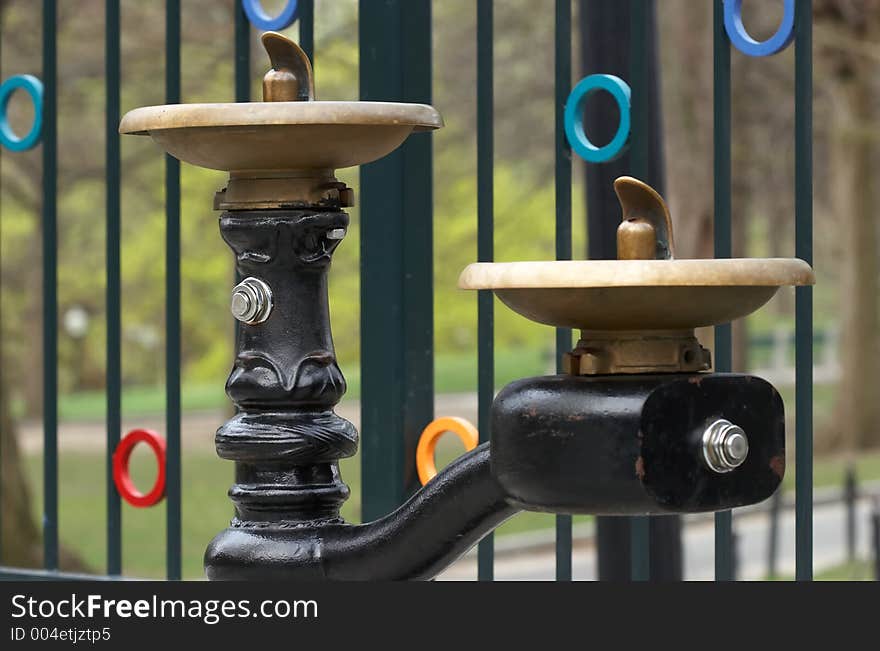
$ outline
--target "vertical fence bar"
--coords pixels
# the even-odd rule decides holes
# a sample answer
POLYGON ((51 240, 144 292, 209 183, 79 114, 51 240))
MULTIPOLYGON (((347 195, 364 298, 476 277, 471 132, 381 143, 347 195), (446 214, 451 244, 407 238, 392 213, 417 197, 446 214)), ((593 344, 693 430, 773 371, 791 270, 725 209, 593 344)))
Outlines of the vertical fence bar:
POLYGON ((847 467, 844 480, 843 495, 845 510, 845 522, 846 558, 848 563, 854 563, 856 555, 856 548, 857 532, 856 515, 858 495, 858 484, 854 465, 851 461, 847 467))
MULTIPOLYGON (((648 130, 649 120, 649 83, 646 58, 642 52, 647 41, 650 5, 643 0, 630 0, 631 16, 630 59, 630 75, 632 92, 631 103, 631 162, 632 174, 637 178, 647 178, 649 172, 650 134, 648 130)), ((647 581, 650 577, 650 519, 645 516, 630 517, 631 578, 635 581, 647 581)))
MULTIPOLYGON (((630 36, 630 6, 627 2, 610 3, 579 0, 578 11, 581 51, 581 74, 606 73, 629 79, 629 59, 621 56, 630 36)), ((584 197, 587 219, 587 256, 591 259, 616 259, 616 230, 620 220, 619 210, 613 188, 613 181, 618 176, 631 173, 630 152, 626 151, 617 160, 601 165, 584 165, 584 197)), ((626 581, 631 575, 630 548, 630 519, 610 516, 596 516, 596 559, 598 580, 626 581)), ((583 119, 586 132, 598 142, 608 142, 613 137, 618 123, 617 115, 610 111, 591 110, 585 112, 583 119)))
MULTIPOLYGON (((813 299, 812 286, 796 287, 795 415, 796 419, 795 444, 796 508, 796 579, 801 581, 813 579, 813 467, 812 463, 813 443, 813 299)), ((795 14, 795 244, 796 256, 813 265, 812 145, 812 0, 797 0, 795 14)))
MULTIPOLYGON (((478 215, 477 254, 479 262, 491 262, 494 257, 494 118, 493 0, 477 0, 477 187, 478 215)), ((489 441, 490 437, 490 415, 494 392, 494 296, 490 290, 480 290, 477 297, 478 305, 478 426, 481 442, 489 441)), ((494 577, 494 534, 489 534, 478 545, 478 580, 491 581, 494 577)))
MULTIPOLYGON (((4 517, 2 505, 4 504, 3 493, 2 471, 3 455, 6 451, 0 439, 0 565, 3 565, 4 533, 4 517)), ((3 32, 3 18, 4 14, 0 10, 0 36, 3 32)), ((2 179, 2 165, 3 159, 2 152, 0 152, 0 179, 2 179)), ((2 48, 0 48, 0 70, 2 70, 2 48)), ((0 196, 0 214, 2 214, 2 196, 0 196)), ((0 387, 5 386, 0 378, 0 387)), ((0 227, 0 237, 2 237, 2 227, 0 227)), ((3 370, 0 368, 0 376, 2 376, 3 370)), ((0 185, 0 190, 2 190, 2 185, 0 185)))
POLYGON ((235 63, 234 68, 235 102, 249 102, 251 97, 250 80, 250 23, 243 9, 242 0, 235 0, 234 17, 234 51, 235 63))
POLYGON ((107 0, 105 6, 105 66, 106 101, 105 118, 106 162, 106 330, 106 397, 107 419, 106 444, 107 537, 107 574, 114 575, 121 574, 121 502, 113 480, 112 457, 121 436, 121 312, 120 223, 120 146, 118 129, 120 109, 120 0, 107 0))
POLYGON ((57 35, 56 31, 57 13, 57 0, 43 0, 42 26, 43 34, 42 55, 44 95, 43 104, 42 253, 43 328, 42 332, 43 372, 43 500, 43 537, 44 567, 51 570, 58 569, 58 456, 57 437, 58 421, 57 398, 57 327, 58 309, 57 286, 57 35))
MULTIPOLYGON (((731 187, 731 105, 730 46, 724 24, 724 0, 715 0, 713 12, 713 99, 714 123, 713 128, 714 150, 714 257, 719 258, 730 258, 732 254, 731 187)), ((719 581, 729 581, 733 579, 732 528, 732 511, 723 511, 715 514, 715 579, 719 581)), ((714 327, 714 364, 716 372, 730 372, 732 365, 732 340, 731 323, 714 327)))
MULTIPOLYGON (((555 197, 556 259, 561 260, 572 260, 572 240, 571 185, 572 175, 571 152, 564 131, 564 115, 565 103, 571 88, 571 0, 556 0, 555 15, 555 164, 555 197)), ((556 520, 556 579, 560 581, 570 581, 572 577, 572 515, 557 515, 556 520)), ((557 372, 561 372, 562 356, 571 350, 572 332, 570 328, 556 328, 556 354, 557 372)))
MULTIPOLYGON (((181 390, 180 263, 180 165, 177 159, 166 154, 165 194, 166 198, 166 402, 167 475, 166 480, 166 572, 168 580, 179 580, 181 576, 181 454, 180 437, 181 413, 180 394, 181 390)), ((166 103, 180 103, 180 50, 181 46, 180 13, 180 0, 166 0, 166 103)))
MULTIPOLYGON (((361 167, 361 302, 362 516, 366 521, 390 512, 419 487, 415 464, 415 452, 420 431, 433 419, 434 382, 433 329, 433 208, 432 141, 430 133, 415 133, 391 155, 361 167)), ((367 101, 431 102, 431 4, 429 0, 359 0, 360 97, 367 101)))
MULTIPOLYGON (((243 8, 242 0, 235 0, 234 13, 234 76, 235 102, 249 102, 251 98, 251 62, 250 53, 251 43, 250 36, 251 24, 243 8)), ((233 350, 237 350, 237 338, 239 334, 238 322, 233 320, 233 350)), ((236 267, 232 275, 236 286, 242 279, 236 267)))
POLYGON ((314 66, 314 0, 299 0, 299 44, 314 66))

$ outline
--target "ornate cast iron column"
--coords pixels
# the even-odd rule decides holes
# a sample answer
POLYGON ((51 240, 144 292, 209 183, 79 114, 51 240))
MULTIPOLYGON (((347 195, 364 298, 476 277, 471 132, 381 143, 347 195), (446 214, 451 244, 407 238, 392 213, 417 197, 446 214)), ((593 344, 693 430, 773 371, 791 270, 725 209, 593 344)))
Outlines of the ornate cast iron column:
POLYGON ((350 492, 339 475, 338 460, 356 453, 358 436, 353 424, 332 412, 347 388, 337 363, 330 330, 327 279, 332 254, 344 235, 349 221, 347 214, 331 208, 323 210, 316 206, 313 210, 226 211, 219 220, 223 238, 235 254, 237 270, 244 281, 233 291, 232 310, 238 321, 236 358, 225 389, 240 411, 217 431, 216 446, 219 456, 236 462, 236 480, 229 494, 236 507, 231 527, 294 527, 310 523, 339 521, 339 508, 350 492))

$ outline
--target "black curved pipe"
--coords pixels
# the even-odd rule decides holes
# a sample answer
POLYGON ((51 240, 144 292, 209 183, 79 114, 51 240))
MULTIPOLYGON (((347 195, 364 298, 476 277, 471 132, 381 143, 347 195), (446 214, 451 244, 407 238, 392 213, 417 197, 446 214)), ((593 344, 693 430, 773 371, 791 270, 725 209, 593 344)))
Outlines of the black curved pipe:
POLYGON ((376 521, 355 527, 328 527, 324 537, 325 571, 328 579, 401 579, 420 580, 431 579, 459 558, 488 533, 520 510, 506 502, 504 493, 490 472, 490 448, 487 442, 460 458, 445 469, 396 511, 376 521))
POLYGON ((505 501, 505 494, 492 475, 490 468, 490 450, 488 442, 457 459, 395 511, 378 520, 360 525, 330 524, 283 529, 228 529, 215 538, 206 552, 206 570, 210 580, 427 580, 434 577, 460 557, 484 536, 520 510, 505 501))

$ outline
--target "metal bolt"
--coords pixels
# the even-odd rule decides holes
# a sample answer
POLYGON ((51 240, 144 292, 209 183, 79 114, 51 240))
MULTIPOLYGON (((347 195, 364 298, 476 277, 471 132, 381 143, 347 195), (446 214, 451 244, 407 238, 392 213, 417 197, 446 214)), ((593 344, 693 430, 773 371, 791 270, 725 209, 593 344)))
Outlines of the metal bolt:
POLYGON ((703 459, 708 467, 716 473, 727 473, 739 467, 745 460, 748 454, 749 448, 748 440, 742 428, 725 419, 719 419, 710 424, 703 433, 702 442, 703 459))
POLYGON ((341 240, 345 237, 346 233, 346 228, 335 228, 329 230, 326 235, 327 239, 332 240, 341 240))
POLYGON ((240 321, 251 325, 264 322, 270 315, 273 305, 272 289, 263 281, 254 277, 248 277, 236 286, 233 290, 230 307, 233 316, 240 321))

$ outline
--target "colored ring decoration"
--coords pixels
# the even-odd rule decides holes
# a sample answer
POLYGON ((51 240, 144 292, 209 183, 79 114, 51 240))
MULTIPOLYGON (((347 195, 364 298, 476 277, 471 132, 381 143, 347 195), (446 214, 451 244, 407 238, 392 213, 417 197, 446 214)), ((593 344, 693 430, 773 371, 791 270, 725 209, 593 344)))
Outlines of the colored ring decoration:
POLYGON ((775 54, 785 49, 792 41, 794 37, 795 11, 795 0, 784 0, 784 11, 780 26, 776 33, 765 41, 760 42, 753 39, 748 33, 743 23, 741 14, 742 8, 742 0, 724 0, 724 25, 729 39, 736 48, 748 56, 757 57, 763 57, 775 54))
POLYGON ((166 470, 166 444, 164 439, 154 431, 145 429, 137 429, 127 433, 118 444, 112 458, 113 477, 117 490, 122 498, 134 507, 141 508, 154 506, 165 498, 166 470), (134 484, 129 474, 129 463, 132 452, 136 445, 142 442, 147 443, 152 449, 156 457, 158 470, 155 482, 151 490, 146 494, 141 493, 134 484))
POLYGON ((266 31, 276 31, 285 29, 294 23, 297 18, 298 4, 297 0, 289 0, 283 9, 277 16, 273 17, 266 13, 261 4, 260 0, 243 0, 242 5, 247 16, 252 25, 259 29, 266 31))
POLYGON ((41 81, 32 75, 17 75, 9 78, 0 85, 0 144, 12 151, 25 151, 31 149, 39 142, 42 129, 43 115, 43 85, 41 81), (30 95, 34 108, 34 119, 30 130, 24 137, 20 137, 12 130, 7 118, 7 107, 13 93, 18 89, 23 89, 30 95))
POLYGON ((434 458, 437 443, 444 433, 451 432, 457 435, 464 445, 467 451, 471 451, 477 446, 479 437, 477 429, 465 419, 457 417, 443 417, 433 420, 423 431, 419 440, 416 452, 416 460, 418 475, 422 485, 426 484, 437 475, 437 471, 434 458))
POLYGON ((615 160, 625 152, 629 139, 631 119, 630 115, 631 99, 631 89, 625 81, 613 75, 597 74, 586 77, 575 86, 567 99, 564 114, 564 129, 571 148, 576 154, 589 163, 603 163, 615 160), (619 107, 620 117, 618 128, 612 140, 602 147, 595 146, 586 135, 583 124, 583 110, 587 97, 596 91, 605 91, 612 95, 619 107))

